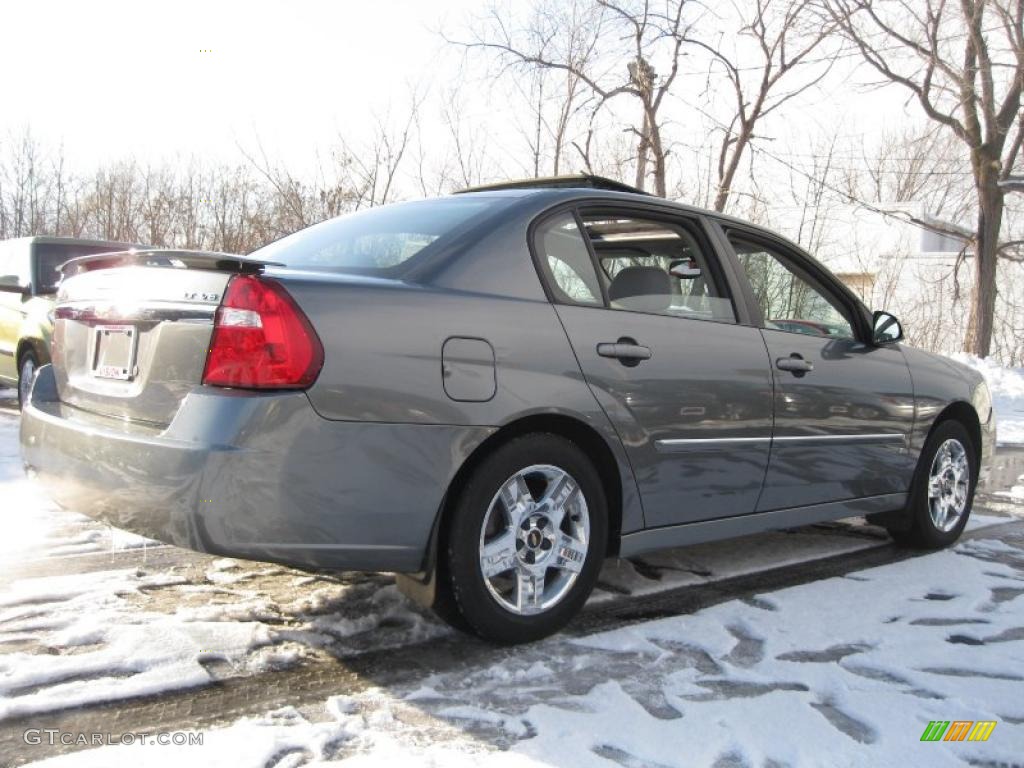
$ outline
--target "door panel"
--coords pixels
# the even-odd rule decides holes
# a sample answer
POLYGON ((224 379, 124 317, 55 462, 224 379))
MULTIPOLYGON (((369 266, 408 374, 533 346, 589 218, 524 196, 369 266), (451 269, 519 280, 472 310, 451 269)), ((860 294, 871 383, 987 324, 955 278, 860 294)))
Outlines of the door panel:
MULTIPOLYGON (((772 386, 765 346, 758 329, 740 325, 582 306, 556 305, 557 309, 588 383, 617 430, 629 456, 641 492, 646 525, 650 528, 754 512, 767 469, 772 418, 772 386), (598 345, 615 344, 647 348, 651 354, 646 360, 627 357, 635 350, 627 348, 623 359, 600 355, 598 345)), ((605 355, 616 351, 603 347, 605 355)))
POLYGON ((831 283, 832 277, 786 247, 730 235, 732 246, 763 316, 763 336, 773 368, 775 415, 771 456, 758 512, 907 491, 913 467, 907 440, 912 427, 914 408, 913 388, 907 363, 897 347, 874 347, 857 338, 859 308, 831 283))
POLYGON ((915 465, 906 445, 913 421, 913 390, 908 368, 901 352, 895 347, 871 347, 852 339, 818 337, 805 334, 766 329, 762 331, 773 365, 797 355, 814 367, 806 373, 775 369, 775 424, 770 463, 758 511, 762 511, 906 491, 915 465))

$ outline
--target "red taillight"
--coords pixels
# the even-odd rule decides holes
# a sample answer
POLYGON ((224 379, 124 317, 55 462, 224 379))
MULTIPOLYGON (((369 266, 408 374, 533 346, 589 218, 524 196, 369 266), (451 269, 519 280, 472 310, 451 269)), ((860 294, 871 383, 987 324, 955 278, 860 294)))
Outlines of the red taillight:
POLYGON ((221 306, 217 310, 214 329, 203 376, 205 385, 257 389, 299 389, 308 387, 316 380, 323 363, 323 348, 308 319, 282 286, 277 281, 250 275, 238 275, 229 281, 221 306))

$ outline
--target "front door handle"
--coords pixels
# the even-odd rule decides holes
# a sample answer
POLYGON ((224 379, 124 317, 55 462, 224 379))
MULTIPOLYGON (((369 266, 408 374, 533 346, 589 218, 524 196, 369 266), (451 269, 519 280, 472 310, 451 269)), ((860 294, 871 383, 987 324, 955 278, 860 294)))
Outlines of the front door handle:
POLYGON ((802 376, 807 373, 813 371, 814 368, 813 363, 805 359, 797 353, 794 353, 788 357, 781 357, 776 360, 776 366, 779 370, 791 372, 796 376, 802 376))
POLYGON ((636 366, 643 360, 651 359, 652 355, 651 349, 637 343, 633 338, 623 337, 613 343, 597 343, 597 352, 599 356, 618 359, 624 366, 636 366))

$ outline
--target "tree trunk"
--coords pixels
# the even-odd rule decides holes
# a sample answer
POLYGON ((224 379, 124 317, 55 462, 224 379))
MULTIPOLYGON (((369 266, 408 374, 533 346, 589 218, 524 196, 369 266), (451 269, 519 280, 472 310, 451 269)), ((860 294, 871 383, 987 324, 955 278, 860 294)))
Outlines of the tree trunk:
POLYGON ((974 281, 969 323, 964 345, 965 351, 979 357, 988 357, 991 351, 997 283, 998 243, 1004 204, 1002 190, 998 187, 996 174, 990 170, 982 172, 978 182, 979 194, 979 205, 975 252, 974 281))
POLYGON ((645 186, 647 171, 647 164, 650 141, 650 125, 647 111, 645 109, 637 152, 637 162, 635 184, 637 188, 643 190, 645 186))
POLYGON ((659 127, 655 118, 649 119, 649 130, 651 153, 653 155, 655 184, 655 194, 661 197, 666 197, 666 176, 667 172, 666 153, 663 147, 659 127))
POLYGON ((742 123, 729 159, 719 180, 719 186, 714 203, 714 211, 724 212, 732 190, 732 186, 740 161, 749 142, 752 130, 752 120, 742 123))

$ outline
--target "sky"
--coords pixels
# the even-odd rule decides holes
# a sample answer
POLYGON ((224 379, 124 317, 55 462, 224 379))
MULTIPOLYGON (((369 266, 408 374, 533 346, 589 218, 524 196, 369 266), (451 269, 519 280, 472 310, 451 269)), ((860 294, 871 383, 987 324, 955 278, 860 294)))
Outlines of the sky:
MULTIPOLYGON (((441 32, 457 38, 485 7, 481 0, 378 0, 371 2, 304 0, 121 2, 114 0, 2 0, 6 34, 0 48, 0 66, 5 73, 5 109, 0 114, 0 142, 27 130, 46 147, 62 146, 70 167, 87 169, 126 156, 154 163, 190 157, 237 163, 259 150, 301 172, 313 168, 320 152, 342 135, 357 143, 370 134, 376 118, 404 114, 413 90, 428 94, 424 110, 439 112, 446 89, 461 82, 464 99, 459 116, 483 127, 503 146, 526 151, 500 88, 487 81, 487 61, 467 58, 445 42, 441 32)), ((885 125, 899 122, 914 111, 896 91, 865 93, 846 87, 831 93, 817 92, 787 107, 784 122, 772 127, 778 138, 763 146, 785 153, 789 141, 806 151, 814 136, 837 129, 856 142, 861 132, 868 143, 885 125)), ((673 138, 699 146, 710 128, 684 105, 687 97, 697 98, 705 78, 698 73, 680 83, 673 138)), ((424 129, 427 143, 443 141, 437 119, 424 129)))
POLYGON ((89 2, 48 0, 5 0, 3 14, 7 33, 0 49, 0 68, 10 75, 5 82, 7 108, 0 117, 0 128, 4 133, 29 126, 39 139, 64 145, 71 158, 81 161, 130 154, 153 158, 178 153, 218 156, 232 153, 239 143, 250 144, 256 137, 269 148, 297 148, 324 141, 374 111, 385 112, 391 99, 400 99, 438 66, 444 42, 436 30, 475 4, 461 0, 449 0, 443 4, 398 0, 370 3, 347 0, 286 2, 266 1, 89 2), (16 34, 13 30, 43 30, 46 34, 16 34))

